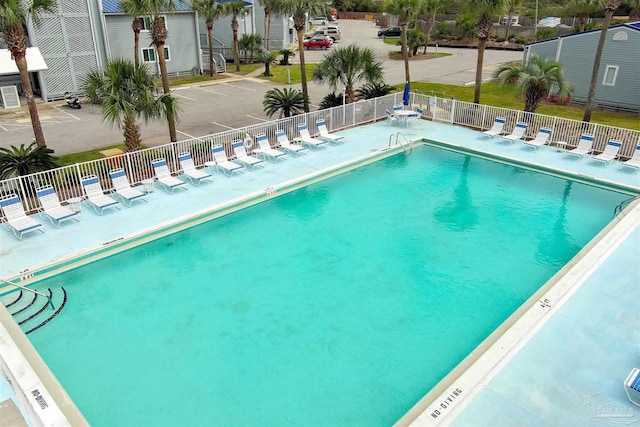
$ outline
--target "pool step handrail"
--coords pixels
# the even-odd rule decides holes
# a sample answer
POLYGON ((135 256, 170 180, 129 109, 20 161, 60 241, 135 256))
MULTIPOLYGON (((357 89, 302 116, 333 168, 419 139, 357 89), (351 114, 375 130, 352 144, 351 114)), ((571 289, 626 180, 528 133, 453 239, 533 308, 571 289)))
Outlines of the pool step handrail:
POLYGON ((402 132, 398 132, 395 134, 391 134, 389 138, 388 148, 390 148, 392 144, 392 141, 395 141, 395 145, 400 145, 406 155, 412 154, 412 149, 413 147, 411 143, 402 132), (402 137, 404 141, 399 138, 402 137))
POLYGON ((55 310, 55 307, 50 296, 48 296, 42 293, 26 287, 8 281, 0 278, 0 282, 2 282, 9 285, 14 286, 23 290, 25 290, 44 297, 48 300, 50 307, 55 310))
POLYGON ((637 200, 640 200, 640 194, 636 196, 632 197, 623 201, 618 205, 616 207, 614 210, 614 217, 621 213, 624 208, 633 202, 637 200))

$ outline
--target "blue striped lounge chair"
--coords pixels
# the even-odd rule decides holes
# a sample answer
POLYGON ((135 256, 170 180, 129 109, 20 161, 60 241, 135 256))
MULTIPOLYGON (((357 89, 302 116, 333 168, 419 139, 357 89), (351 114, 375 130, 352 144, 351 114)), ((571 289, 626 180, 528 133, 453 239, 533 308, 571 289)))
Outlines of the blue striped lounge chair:
POLYGON ((611 161, 618 157, 619 151, 622 145, 622 142, 614 140, 609 140, 602 153, 592 156, 591 160, 596 161, 603 162, 607 167, 611 161))
POLYGON ((41 214, 48 218, 57 229, 63 221, 72 220, 79 221, 80 210, 76 211, 66 206, 62 206, 55 190, 50 184, 36 189, 36 195, 39 201, 41 208, 41 214))
POLYGON ((594 140, 594 136, 590 134, 582 134, 577 146, 572 149, 565 149, 563 152, 567 155, 574 155, 579 157, 580 159, 591 152, 594 140))
POLYGON ((167 192, 172 193, 177 188, 188 189, 186 182, 172 176, 167 164, 166 160, 163 158, 159 158, 152 161, 152 165, 156 175, 158 182, 164 187, 167 192))
POLYGON ((524 138, 528 125, 527 123, 521 122, 517 122, 511 134, 506 135, 502 136, 502 138, 513 143, 517 140, 521 140, 524 138))
POLYGON ((253 168, 257 166, 264 166, 263 160, 251 156, 247 153, 245 149, 243 140, 238 140, 232 144, 232 145, 237 161, 243 164, 248 168, 253 168))
POLYGON ((99 179, 96 175, 89 175, 82 178, 81 181, 82 186, 87 197, 87 200, 98 214, 102 215, 105 209, 112 208, 120 209, 118 201, 107 195, 105 195, 101 185, 99 179))
POLYGON ((0 199, 0 207, 5 218, 4 227, 13 232, 13 233, 18 240, 21 240, 24 234, 37 230, 44 233, 44 230, 42 225, 31 217, 26 215, 20 199, 15 193, 0 199))
POLYGON ((222 170, 225 174, 232 175, 235 171, 241 172, 244 166, 240 164, 235 163, 229 160, 226 154, 224 146, 220 145, 212 147, 213 156, 215 163, 217 171, 222 170))
POLYGON ((308 149, 307 148, 296 144, 292 144, 287 135, 283 130, 277 130, 276 135, 277 141, 279 146, 290 153, 297 154, 301 154, 308 149))
POLYGON ((259 148, 255 149, 254 153, 261 155, 264 158, 269 158, 274 160, 285 159, 286 157, 286 153, 282 151, 272 148, 269 142, 268 138, 266 134, 262 133, 255 136, 255 139, 257 143, 259 148))
POLYGON ((640 142, 635 148, 633 156, 629 159, 625 161, 620 163, 622 168, 623 167, 627 167, 636 169, 636 173, 640 171, 640 142))
POLYGON ((523 144, 533 147, 537 151, 538 148, 545 145, 549 142, 550 137, 552 133, 552 129, 546 128, 540 128, 535 138, 531 140, 523 140, 523 144))
POLYGON ((324 119, 316 119, 316 125, 319 132, 319 138, 327 140, 330 142, 337 143, 344 142, 345 138, 342 136, 336 135, 329 133, 326 123, 324 119))
POLYGON ((327 142, 311 136, 308 128, 306 124, 298 124, 298 131, 300 136, 293 140, 311 148, 318 148, 323 146, 327 144, 327 142))
POLYGON ((632 370, 625 380, 624 385, 625 391, 630 401, 635 405, 640 407, 640 368, 633 368, 632 370))
POLYGON ((147 202, 147 193, 142 192, 132 187, 123 168, 118 168, 110 171, 109 173, 115 192, 114 194, 120 198, 123 204, 130 207, 135 200, 147 202))
POLYGON ((503 129, 506 121, 505 118, 501 117, 496 117, 492 126, 491 129, 481 132, 484 134, 493 137, 499 135, 503 133, 503 129))
POLYGON ((211 174, 207 173, 202 170, 198 170, 195 165, 192 157, 189 152, 179 153, 178 158, 183 171, 183 175, 194 185, 199 186, 202 181, 213 181, 211 174))

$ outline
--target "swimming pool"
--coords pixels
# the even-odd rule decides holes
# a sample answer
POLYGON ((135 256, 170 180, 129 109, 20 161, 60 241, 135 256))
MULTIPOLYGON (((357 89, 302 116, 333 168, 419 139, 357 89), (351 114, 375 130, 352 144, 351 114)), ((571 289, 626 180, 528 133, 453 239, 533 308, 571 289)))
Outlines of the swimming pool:
POLYGON ((334 178, 45 281, 39 287, 66 286, 71 304, 54 322, 29 337, 92 425, 172 425, 223 424, 388 425, 398 418, 594 236, 610 220, 613 207, 628 196, 537 173, 429 147, 418 147, 411 157, 395 156, 334 178))

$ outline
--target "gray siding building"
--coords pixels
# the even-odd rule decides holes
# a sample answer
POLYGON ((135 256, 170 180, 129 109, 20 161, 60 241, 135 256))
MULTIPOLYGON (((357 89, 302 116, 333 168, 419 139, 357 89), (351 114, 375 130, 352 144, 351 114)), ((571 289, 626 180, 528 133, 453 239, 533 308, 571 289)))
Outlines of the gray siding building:
MULTIPOLYGON (((602 56, 596 88, 595 102, 597 107, 608 108, 640 112, 640 22, 611 26, 608 30, 602 56)), ((587 101, 595 56, 601 30, 591 31, 563 36, 556 38, 526 45, 524 49, 524 63, 533 55, 553 59, 562 63, 565 77, 573 87, 572 101, 583 105, 587 101)))

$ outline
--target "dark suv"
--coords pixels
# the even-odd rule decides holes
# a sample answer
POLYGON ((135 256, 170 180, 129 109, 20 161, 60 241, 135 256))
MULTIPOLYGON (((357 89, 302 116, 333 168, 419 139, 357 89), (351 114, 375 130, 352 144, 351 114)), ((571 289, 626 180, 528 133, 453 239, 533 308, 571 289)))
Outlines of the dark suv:
POLYGON ((391 26, 383 30, 378 31, 378 37, 383 37, 381 38, 390 37, 400 37, 402 31, 401 27, 397 26, 391 26))

